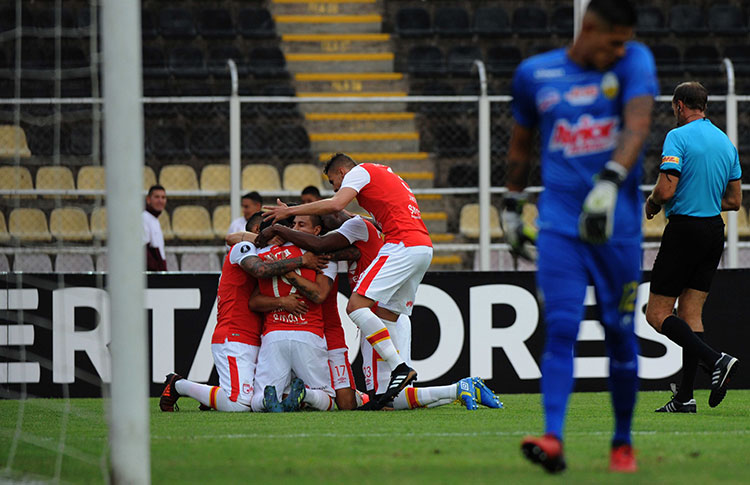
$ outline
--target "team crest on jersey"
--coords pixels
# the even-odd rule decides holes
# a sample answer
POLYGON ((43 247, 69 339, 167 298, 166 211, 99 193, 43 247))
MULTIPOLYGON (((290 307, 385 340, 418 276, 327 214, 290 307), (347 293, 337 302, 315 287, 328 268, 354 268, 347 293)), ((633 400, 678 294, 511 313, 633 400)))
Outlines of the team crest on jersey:
POLYGON ((543 113, 547 111, 557 104, 561 101, 561 97, 559 92, 557 89, 550 87, 545 87, 538 92, 536 96, 536 102, 538 110, 543 113))
POLYGON ((572 106, 581 106, 593 104, 599 95, 599 86, 595 84, 588 84, 590 85, 576 86, 572 86, 564 95, 565 100, 572 106))
POLYGON ((250 250, 250 246, 248 245, 244 245, 240 247, 240 251, 241 253, 245 253, 249 251, 250 250))
POLYGON ((253 392, 253 388, 251 384, 247 383, 243 383, 243 394, 250 394, 253 392))
POLYGON ((558 119, 553 127, 548 148, 551 152, 562 150, 565 156, 578 156, 598 153, 614 149, 616 145, 618 132, 618 117, 595 118, 587 114, 581 116, 575 124, 570 124, 566 119, 558 119))
POLYGON ((612 72, 606 72, 602 78, 601 85, 601 90, 604 95, 607 99, 614 99, 618 95, 619 91, 619 81, 616 75, 612 72))

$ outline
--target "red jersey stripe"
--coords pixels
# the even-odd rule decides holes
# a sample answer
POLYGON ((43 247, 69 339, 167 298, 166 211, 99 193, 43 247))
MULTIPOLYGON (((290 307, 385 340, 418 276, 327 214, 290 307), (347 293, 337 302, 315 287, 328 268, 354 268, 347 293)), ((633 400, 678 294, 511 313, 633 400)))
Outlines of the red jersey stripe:
POLYGON ((381 256, 376 262, 372 268, 367 272, 364 278, 361 282, 356 292, 362 296, 366 296, 365 294, 370 285, 375 277, 379 271, 383 266, 388 258, 388 256, 381 256))
POLYGON ((232 356, 228 356, 227 360, 228 359, 230 374, 231 390, 230 399, 232 402, 236 402, 240 391, 238 372, 236 358, 232 356))

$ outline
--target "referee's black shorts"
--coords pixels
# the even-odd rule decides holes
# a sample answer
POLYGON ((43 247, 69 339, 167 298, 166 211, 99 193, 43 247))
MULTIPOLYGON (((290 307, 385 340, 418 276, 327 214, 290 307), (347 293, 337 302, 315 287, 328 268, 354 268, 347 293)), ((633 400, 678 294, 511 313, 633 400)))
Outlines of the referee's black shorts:
POLYGON ((721 216, 705 217, 697 217, 681 215, 671 215, 664 231, 660 247, 651 274, 650 292, 665 296, 677 297, 687 288, 708 292, 714 275, 722 256, 724 245, 724 224, 721 216))

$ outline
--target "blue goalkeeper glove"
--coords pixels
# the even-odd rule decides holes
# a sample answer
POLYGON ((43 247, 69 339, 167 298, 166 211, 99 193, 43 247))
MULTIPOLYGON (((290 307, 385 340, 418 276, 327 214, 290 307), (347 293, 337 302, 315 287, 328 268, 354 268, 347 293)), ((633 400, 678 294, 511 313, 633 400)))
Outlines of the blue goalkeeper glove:
POLYGON ((613 232, 614 220, 614 215, 619 187, 627 176, 628 172, 626 168, 614 161, 609 161, 596 178, 594 186, 588 194, 584 201, 581 214, 579 218, 579 233, 582 240, 594 244, 602 244, 609 240, 613 232))
POLYGON ((517 192, 508 192, 504 198, 504 208, 502 212, 501 219, 504 234, 506 241, 510 246, 510 252, 516 258, 520 257, 529 261, 535 261, 535 252, 532 248, 536 241, 537 232, 535 228, 524 223, 522 217, 523 207, 526 201, 525 194, 517 192))

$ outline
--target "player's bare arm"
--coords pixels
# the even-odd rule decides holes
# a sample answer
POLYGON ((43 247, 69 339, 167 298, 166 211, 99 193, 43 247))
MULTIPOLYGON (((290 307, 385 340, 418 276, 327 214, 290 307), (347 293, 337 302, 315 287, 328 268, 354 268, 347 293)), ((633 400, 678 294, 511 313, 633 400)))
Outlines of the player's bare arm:
POLYGON ((331 232, 323 236, 318 236, 279 225, 275 225, 268 229, 274 228, 274 233, 282 238, 286 241, 290 242, 303 249, 317 253, 329 253, 349 246, 350 244, 347 238, 338 232, 331 232))
POLYGON ((308 311, 308 305, 301 299, 294 295, 289 295, 282 297, 273 297, 260 294, 256 291, 250 299, 248 303, 249 308, 254 311, 264 313, 280 309, 299 317, 308 311))
POLYGON ((243 241, 247 241, 253 243, 256 241, 257 236, 255 233, 244 231, 240 231, 225 235, 225 241, 227 245, 231 246, 238 243, 243 241))
POLYGON ((359 249, 354 246, 348 246, 348 247, 329 253, 331 260, 336 261, 356 261, 360 259, 361 253, 359 249))
POLYGON ((721 202, 721 211, 738 211, 742 202, 742 197, 741 180, 733 180, 728 183, 721 202))
POLYGON ((530 169, 531 154, 532 144, 532 130, 514 122, 512 130, 507 161, 506 178, 506 185, 509 191, 518 192, 522 191, 527 186, 530 169))
POLYGON ((284 277, 304 296, 315 303, 322 303, 327 297, 332 287, 333 281, 328 277, 322 274, 318 274, 314 282, 307 279, 296 273, 291 272, 284 277))
POLYGON ((629 171, 635 165, 650 129, 654 100, 652 96, 648 95, 634 97, 624 106, 624 126, 622 130, 616 147, 611 158, 629 171))
POLYGON ((322 255, 316 255, 312 253, 307 253, 300 257, 269 262, 265 262, 256 256, 251 256, 242 260, 240 264, 245 271, 257 278, 266 278, 279 276, 304 266, 308 268, 317 270, 323 268, 327 265, 330 258, 322 255))
POLYGON ((357 192, 353 188, 343 187, 331 198, 326 199, 296 206, 288 207, 284 205, 270 206, 264 206, 266 213, 264 220, 272 220, 276 221, 285 219, 291 216, 302 215, 322 215, 342 210, 357 196, 357 192))

